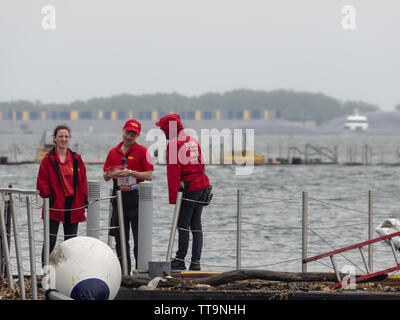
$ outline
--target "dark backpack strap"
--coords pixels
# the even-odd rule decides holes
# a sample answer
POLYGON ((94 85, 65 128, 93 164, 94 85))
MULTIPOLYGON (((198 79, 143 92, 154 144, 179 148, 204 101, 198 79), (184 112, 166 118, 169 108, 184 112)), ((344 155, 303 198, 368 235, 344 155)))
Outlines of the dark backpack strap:
POLYGON ((75 197, 78 183, 79 175, 79 161, 77 159, 73 158, 73 189, 74 187, 73 200, 75 197))
POLYGON ((192 173, 182 174, 181 177, 182 177, 195 174, 202 174, 205 172, 190 172, 192 173))
POLYGON ((79 175, 79 160, 75 158, 75 155, 76 153, 72 151, 72 150, 68 148, 72 156, 73 162, 73 189, 74 187, 73 200, 75 197, 78 183, 79 175))

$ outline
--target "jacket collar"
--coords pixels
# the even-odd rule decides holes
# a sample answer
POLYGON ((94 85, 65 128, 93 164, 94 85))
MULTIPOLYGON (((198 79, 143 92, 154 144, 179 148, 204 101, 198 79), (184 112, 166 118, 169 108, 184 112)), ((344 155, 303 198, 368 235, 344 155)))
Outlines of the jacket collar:
MULTIPOLYGON (((56 151, 55 149, 57 148, 53 147, 49 152, 49 154, 53 159, 53 157, 56 158, 56 151)), ((71 154, 73 158, 77 159, 78 158, 78 154, 77 153, 72 151, 72 150, 68 148, 68 150, 71 154)))
MULTIPOLYGON (((119 152, 123 155, 125 155, 122 150, 121 147, 123 143, 123 141, 121 141, 117 146, 116 148, 118 151, 119 152)), ((131 150, 137 146, 137 142, 134 142, 132 146, 127 150, 127 153, 131 152, 131 150)))
MULTIPOLYGON (((75 198, 78 180, 78 169, 79 155, 68 148, 68 151, 72 153, 71 154, 73 159, 73 165, 74 171, 73 169, 74 174, 73 175, 73 185, 74 189, 73 198, 75 198)), ((59 165, 58 165, 55 147, 54 147, 49 151, 49 155, 51 159, 51 161, 54 165, 55 170, 58 178, 61 184, 63 184, 63 182, 59 165)))

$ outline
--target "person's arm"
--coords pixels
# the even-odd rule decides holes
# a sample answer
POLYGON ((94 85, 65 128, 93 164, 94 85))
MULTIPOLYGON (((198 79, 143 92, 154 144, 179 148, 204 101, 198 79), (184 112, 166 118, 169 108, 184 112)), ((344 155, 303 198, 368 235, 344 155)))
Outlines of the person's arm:
POLYGON ((179 189, 180 185, 180 181, 181 169, 179 164, 168 164, 167 167, 167 179, 168 183, 169 199, 169 203, 171 204, 175 204, 176 202, 177 196, 179 189))
POLYGON ((176 202, 177 196, 180 185, 181 171, 181 165, 177 160, 178 158, 176 153, 177 153, 178 148, 176 139, 167 144, 167 177, 169 197, 169 204, 175 204, 176 202), (169 157, 171 151, 177 156, 169 157))
POLYGON ((130 174, 134 177, 141 180, 147 180, 151 181, 152 180, 152 176, 153 172, 152 170, 141 172, 136 171, 132 170, 131 170, 130 174))
POLYGON ((47 158, 43 158, 40 165, 37 178, 36 189, 40 192, 40 196, 43 198, 48 197, 51 192, 50 181, 47 164, 47 158))
POLYGON ((129 176, 130 175, 135 178, 137 179, 144 180, 152 180, 152 175, 153 171, 152 170, 140 172, 126 168, 117 172, 107 173, 107 171, 103 173, 103 178, 107 181, 112 178, 123 177, 129 176))
POLYGON ((104 171, 103 174, 103 178, 105 181, 109 181, 111 178, 111 177, 108 173, 108 171, 104 171))
POLYGON ((106 160, 104 164, 103 171, 103 178, 105 181, 109 181, 112 178, 108 171, 108 169, 110 165, 110 151, 107 156, 106 160))
POLYGON ((86 167, 82 159, 80 159, 80 166, 81 182, 83 195, 85 202, 88 202, 88 184, 87 180, 86 167))

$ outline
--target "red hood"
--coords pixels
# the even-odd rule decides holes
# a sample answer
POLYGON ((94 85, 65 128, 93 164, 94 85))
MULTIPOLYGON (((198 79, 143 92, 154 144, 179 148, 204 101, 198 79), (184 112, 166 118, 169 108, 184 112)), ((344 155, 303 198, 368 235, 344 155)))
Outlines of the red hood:
POLYGON ((177 136, 180 131, 184 129, 182 124, 181 121, 179 114, 168 114, 160 119, 157 123, 156 121, 156 126, 159 126, 161 130, 163 130, 165 134, 167 139, 173 138, 173 137, 177 136), (176 133, 175 131, 174 133, 175 129, 176 127, 176 133), (170 138, 170 134, 171 132, 171 136, 170 138))

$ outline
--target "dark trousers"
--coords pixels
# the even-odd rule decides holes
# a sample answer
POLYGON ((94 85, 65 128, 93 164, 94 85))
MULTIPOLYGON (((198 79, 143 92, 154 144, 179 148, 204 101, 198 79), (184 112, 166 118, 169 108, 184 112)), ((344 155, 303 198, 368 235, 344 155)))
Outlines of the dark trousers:
MULTIPOLYGON (((192 233, 192 261, 200 261, 203 243, 203 237, 201 220, 201 216, 203 205, 194 202, 182 200, 177 226, 179 230, 178 250, 175 258, 184 260, 188 251, 189 241, 189 229, 192 233)), ((183 193, 183 198, 199 201, 205 189, 197 191, 183 193)))
MULTIPOLYGON (((124 218, 124 224, 126 248, 127 256, 128 274, 130 274, 132 266, 131 265, 131 258, 129 241, 130 235, 130 230, 132 230, 134 245, 133 251, 135 260, 135 268, 137 269, 138 242, 138 206, 131 208, 123 208, 124 218)), ((117 253, 118 258, 122 268, 122 261, 121 242, 119 230, 115 228, 113 235, 115 236, 116 246, 115 248, 117 253)), ((119 226, 118 219, 118 214, 117 207, 113 205, 112 222, 112 226, 119 226)))
MULTIPOLYGON (((71 212, 70 210, 72 201, 72 197, 67 197, 65 201, 65 210, 66 208, 63 225, 64 237, 64 241, 77 236, 78 228, 78 223, 71 223, 71 212)), ((60 221, 50 219, 49 225, 50 239, 50 255, 53 250, 56 244, 57 237, 60 221)), ((42 251, 42 267, 44 264, 44 245, 42 251)))

